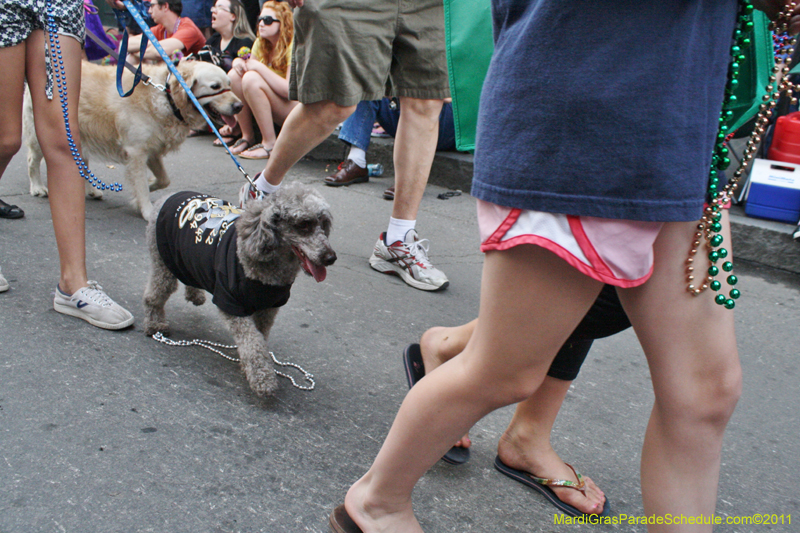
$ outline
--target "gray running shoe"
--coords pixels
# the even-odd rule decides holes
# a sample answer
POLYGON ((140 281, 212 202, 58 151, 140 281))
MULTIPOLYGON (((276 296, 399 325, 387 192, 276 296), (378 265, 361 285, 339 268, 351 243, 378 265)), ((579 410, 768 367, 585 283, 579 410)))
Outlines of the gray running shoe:
POLYGON ((2 270, 0 268, 0 292, 4 292, 9 290, 10 286, 8 282, 4 277, 2 274, 2 270))
POLYGON ((416 231, 412 229, 406 234, 404 242, 399 240, 389 245, 385 243, 385 233, 381 234, 374 248, 369 261, 370 265, 374 270, 389 274, 399 275, 408 285, 421 290, 434 291, 446 288, 449 284, 449 280, 443 272, 433 267, 428 258, 427 253, 429 248, 427 239, 419 239, 416 231))
POLYGON ((114 330, 123 329, 133 324, 134 318, 132 314, 109 298, 96 281, 88 281, 88 285, 80 289, 70 296, 66 294, 57 286, 54 299, 54 309, 60 313, 80 318, 99 328, 114 330))

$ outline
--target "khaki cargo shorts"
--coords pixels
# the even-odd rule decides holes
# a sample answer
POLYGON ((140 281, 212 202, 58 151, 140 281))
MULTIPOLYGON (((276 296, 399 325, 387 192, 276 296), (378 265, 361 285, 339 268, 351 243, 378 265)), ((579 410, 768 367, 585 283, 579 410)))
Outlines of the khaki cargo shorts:
POLYGON ((307 104, 327 100, 342 106, 353 106, 364 100, 378 100, 387 95, 425 99, 441 99, 449 97, 445 44, 443 0, 306 0, 303 6, 294 10, 295 30, 291 70, 289 98, 307 104))

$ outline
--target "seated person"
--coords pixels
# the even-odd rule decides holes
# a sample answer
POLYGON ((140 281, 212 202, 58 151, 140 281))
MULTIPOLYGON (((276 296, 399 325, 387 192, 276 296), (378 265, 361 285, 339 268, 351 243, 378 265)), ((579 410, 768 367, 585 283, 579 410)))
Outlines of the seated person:
POLYGON ((244 8, 240 0, 216 0, 215 4, 211 9, 211 28, 215 31, 206 42, 206 46, 214 53, 222 57, 221 67, 227 71, 231 69, 233 60, 242 48, 251 48, 256 38, 247 20, 244 8))
MULTIPOLYGON (((368 181, 366 154, 369 145, 374 122, 378 123, 388 135, 395 137, 400 115, 399 103, 386 98, 374 101, 363 101, 358 104, 355 111, 342 125, 338 138, 351 146, 347 159, 341 163, 335 173, 325 178, 325 184, 331 186, 343 186, 368 181)), ((451 100, 446 99, 439 117, 439 135, 437 143, 437 151, 455 151, 455 132, 451 100)), ((393 186, 384 193, 386 199, 393 199, 393 186)))
MULTIPOLYGON (((228 72, 232 67, 233 60, 237 57, 243 48, 250 49, 253 45, 255 38, 246 15, 244 6, 240 0, 217 0, 211 10, 211 26, 214 32, 207 41, 204 50, 209 50, 216 58, 212 61, 228 72)), ((230 145, 242 135, 237 125, 234 129, 226 125, 219 129, 225 143, 230 145)), ((220 139, 215 139, 213 145, 222 146, 220 139)))
POLYGON ((229 73, 232 91, 241 99, 244 106, 242 111, 236 115, 243 136, 231 148, 231 152, 247 159, 268 159, 276 140, 275 124, 282 125, 289 113, 299 102, 288 100, 290 65, 294 28, 291 8, 284 2, 269 0, 263 4, 257 28, 257 38, 253 46, 252 54, 248 57, 234 59, 233 67, 229 73), (262 134, 262 142, 255 145, 254 117, 262 134))
MULTIPOLYGON (((177 52, 181 52, 185 55, 196 53, 205 45, 205 37, 190 18, 180 17, 182 10, 182 0, 154 0, 150 5, 148 11, 156 25, 150 28, 164 50, 170 57, 177 52)), ((140 63, 139 52, 142 38, 147 38, 143 35, 129 37, 128 53, 128 60, 135 64, 140 63)), ((148 46, 143 59, 147 61, 161 61, 161 57, 154 47, 148 46)))

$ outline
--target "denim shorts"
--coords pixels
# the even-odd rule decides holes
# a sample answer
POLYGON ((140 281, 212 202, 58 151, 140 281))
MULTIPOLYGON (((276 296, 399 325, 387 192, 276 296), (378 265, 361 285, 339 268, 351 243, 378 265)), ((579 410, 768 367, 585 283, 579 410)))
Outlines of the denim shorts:
POLYGON ((441 0, 306 0, 303 6, 294 10, 295 33, 290 82, 290 98, 306 104, 327 100, 342 106, 351 106, 365 100, 379 100, 387 95, 426 99, 442 99, 449 96, 445 42, 443 4, 441 0))
POLYGON ((33 31, 45 29, 48 12, 52 15, 59 34, 67 35, 76 38, 79 42, 83 43, 85 36, 85 18, 83 0, 1 0, 0 5, 0 48, 10 47, 21 43, 27 39, 33 31))

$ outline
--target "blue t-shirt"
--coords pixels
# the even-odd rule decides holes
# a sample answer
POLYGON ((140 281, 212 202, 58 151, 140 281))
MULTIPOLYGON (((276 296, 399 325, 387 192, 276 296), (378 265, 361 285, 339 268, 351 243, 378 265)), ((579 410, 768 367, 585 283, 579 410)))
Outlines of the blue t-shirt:
POLYGON ((482 92, 476 143, 473 196, 496 204, 539 211, 608 218, 653 221, 697 220, 701 216, 711 156, 724 94, 737 7, 737 0, 620 0, 600 2, 585 0, 492 0, 496 48, 482 92))

